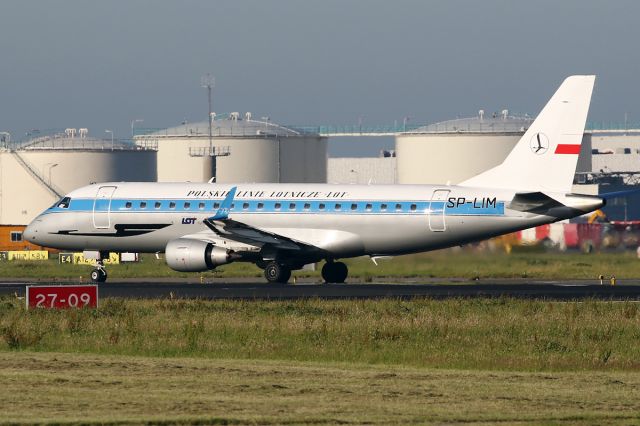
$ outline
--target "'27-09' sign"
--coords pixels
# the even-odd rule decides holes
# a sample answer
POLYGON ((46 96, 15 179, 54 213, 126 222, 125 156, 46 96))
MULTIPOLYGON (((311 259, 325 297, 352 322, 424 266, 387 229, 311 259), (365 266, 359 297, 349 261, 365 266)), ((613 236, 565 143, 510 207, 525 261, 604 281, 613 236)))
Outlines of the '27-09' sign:
POLYGON ((57 285, 55 286, 26 286, 26 301, 27 309, 41 308, 46 309, 90 308, 98 308, 98 285, 57 285))

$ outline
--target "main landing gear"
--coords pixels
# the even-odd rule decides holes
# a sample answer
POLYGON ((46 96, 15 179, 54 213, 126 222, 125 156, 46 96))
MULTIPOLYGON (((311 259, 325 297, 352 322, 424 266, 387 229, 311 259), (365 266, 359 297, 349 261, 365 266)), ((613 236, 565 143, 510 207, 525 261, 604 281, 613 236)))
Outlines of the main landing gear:
POLYGON ((344 283, 348 275, 348 269, 346 265, 342 262, 338 262, 328 261, 323 267, 321 272, 322 276, 326 283, 344 283))
MULTIPOLYGON (((288 265, 276 262, 277 261, 269 261, 264 267, 264 277, 271 283, 278 283, 282 284, 287 283, 291 276, 292 268, 288 265)), ((340 262, 327 261, 323 267, 321 273, 323 278, 326 283, 344 283, 348 275, 348 268, 344 263, 340 262)))
POLYGON ((291 270, 288 266, 274 261, 270 261, 265 265, 264 272, 265 278, 271 283, 286 283, 290 279, 291 275, 291 270))

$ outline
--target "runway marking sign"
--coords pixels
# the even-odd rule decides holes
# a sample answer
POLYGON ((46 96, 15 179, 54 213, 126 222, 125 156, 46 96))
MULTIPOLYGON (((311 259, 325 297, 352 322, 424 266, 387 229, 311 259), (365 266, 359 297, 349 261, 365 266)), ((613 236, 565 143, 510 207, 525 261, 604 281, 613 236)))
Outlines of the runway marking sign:
POLYGON ((98 307, 98 285, 56 285, 54 286, 26 286, 26 305, 27 309, 39 308, 44 309, 94 308, 98 307))

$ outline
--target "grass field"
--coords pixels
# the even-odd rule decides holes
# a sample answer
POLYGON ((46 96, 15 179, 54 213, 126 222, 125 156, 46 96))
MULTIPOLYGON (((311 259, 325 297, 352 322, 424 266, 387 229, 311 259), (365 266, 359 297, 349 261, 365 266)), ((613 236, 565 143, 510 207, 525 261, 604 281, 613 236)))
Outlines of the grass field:
POLYGON ((554 371, 581 370, 640 370, 640 306, 635 302, 600 302, 594 301, 563 303, 506 299, 450 300, 439 301, 427 300, 402 301, 390 300, 213 301, 181 300, 146 301, 106 299, 99 310, 25 311, 20 300, 2 299, 0 306, 0 350, 20 350, 174 357, 186 356, 225 359, 255 359, 358 363, 462 369, 554 371))
MULTIPOLYGON (((467 250, 445 250, 423 254, 404 256, 379 261, 379 266, 374 265, 368 258, 347 259, 350 270, 350 281, 355 282, 383 280, 387 277, 420 278, 427 277, 444 278, 515 278, 550 279, 596 279, 599 275, 614 276, 620 279, 640 277, 640 261, 633 252, 624 252, 584 254, 574 253, 513 253, 509 255, 501 253, 484 253, 467 250)), ((110 279, 127 278, 161 278, 166 277, 189 278, 196 282, 202 276, 207 279, 234 277, 262 277, 262 271, 253 265, 244 263, 234 263, 206 273, 181 273, 170 270, 163 260, 147 254, 140 263, 107 266, 110 279)), ((86 280, 91 268, 90 266, 58 264, 56 258, 48 261, 14 262, 4 262, 0 264, 0 277, 67 280, 79 281, 81 276, 86 280)), ((300 276, 319 278, 319 272, 297 271, 293 275, 300 276)))
POLYGON ((219 301, 177 300, 145 301, 105 299, 100 310, 26 311, 21 300, 0 298, 0 423, 157 424, 362 424, 453 423, 636 424, 640 422, 640 306, 633 302, 568 302, 476 299, 472 300, 278 301, 219 301))

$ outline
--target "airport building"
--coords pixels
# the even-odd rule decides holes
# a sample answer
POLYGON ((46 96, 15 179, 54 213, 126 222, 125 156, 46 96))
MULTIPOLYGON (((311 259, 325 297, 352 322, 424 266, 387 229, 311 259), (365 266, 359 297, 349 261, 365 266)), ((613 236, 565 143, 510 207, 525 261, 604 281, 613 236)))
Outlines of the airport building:
MULTIPOLYGON (((640 133, 636 132, 610 131, 592 131, 592 147, 588 171, 577 171, 575 181, 578 186, 573 188, 580 189, 584 194, 589 189, 595 194, 599 194, 618 191, 622 191, 637 188, 640 183, 640 133)), ((640 194, 633 194, 626 197, 610 200, 603 210, 609 220, 628 221, 640 221, 640 194)))
POLYGON ((253 120, 250 113, 243 114, 231 113, 232 114, 213 116, 211 123, 211 139, 209 135, 209 122, 188 123, 134 137, 136 145, 143 147, 153 147, 157 149, 158 172, 158 182, 180 181, 207 182, 215 176, 215 181, 220 183, 265 182, 319 183, 327 181, 327 138, 316 134, 292 129, 276 124, 265 118, 261 121, 253 120))
POLYGON ((87 129, 66 129, 66 131, 50 135, 42 136, 19 143, 5 143, 0 148, 0 250, 18 250, 31 247, 22 240, 22 229, 40 213, 68 192, 79 187, 95 182, 120 181, 155 181, 157 177, 156 170, 156 151, 108 140, 93 138, 88 135, 87 129))

